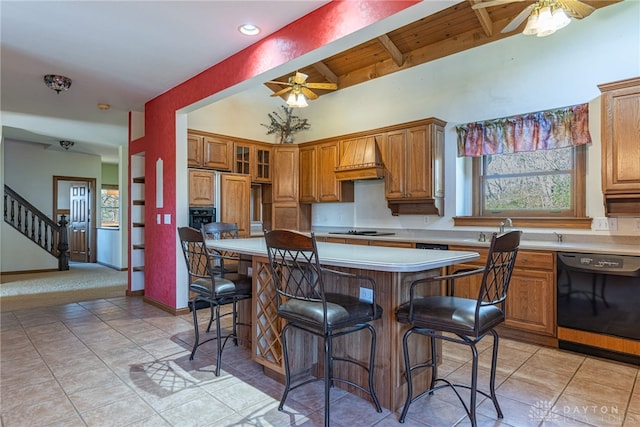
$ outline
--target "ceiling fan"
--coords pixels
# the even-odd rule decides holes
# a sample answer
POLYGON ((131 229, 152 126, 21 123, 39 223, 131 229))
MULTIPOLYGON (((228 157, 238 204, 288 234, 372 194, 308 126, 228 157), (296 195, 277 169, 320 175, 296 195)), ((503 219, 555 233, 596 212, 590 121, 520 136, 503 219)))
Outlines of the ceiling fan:
MULTIPOLYGON (((591 6, 578 0, 538 0, 521 11, 501 32, 506 33, 513 31, 521 25, 525 19, 529 18, 523 33, 527 35, 537 35, 540 37, 552 34, 556 30, 568 25, 570 21, 568 16, 578 19, 586 18, 596 9, 591 6)), ((473 9, 485 8, 505 4, 524 1, 526 0, 492 0, 471 5, 473 9)))
POLYGON ((309 76, 300 72, 296 72, 293 76, 289 77, 288 82, 272 81, 266 82, 272 84, 285 85, 287 87, 276 92, 271 95, 273 97, 280 96, 288 92, 291 92, 287 100, 287 105, 294 107, 303 107, 307 106, 306 99, 317 99, 318 95, 310 89, 337 90, 337 84, 333 83, 307 83, 306 80, 309 76))

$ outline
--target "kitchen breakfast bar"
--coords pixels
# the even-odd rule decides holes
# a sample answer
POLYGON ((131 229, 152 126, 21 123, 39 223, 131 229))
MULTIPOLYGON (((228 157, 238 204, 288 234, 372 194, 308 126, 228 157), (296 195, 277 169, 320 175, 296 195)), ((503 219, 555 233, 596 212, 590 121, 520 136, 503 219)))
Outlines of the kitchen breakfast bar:
MULTIPOLYGON (((383 309, 382 319, 372 322, 377 334, 377 343, 375 365, 375 389, 382 406, 394 411, 402 406, 406 397, 406 382, 404 376, 404 362, 402 352, 402 337, 407 327, 395 321, 395 308, 409 299, 409 285, 415 280, 440 274, 443 267, 479 259, 479 254, 475 252, 439 250, 429 250, 317 242, 320 264, 332 269, 366 275, 374 279, 376 283, 376 301, 383 309)), ((251 324, 246 336, 239 330, 240 335, 250 341, 253 359, 264 367, 265 373, 277 379, 284 378, 284 370, 280 334, 283 324, 277 315, 274 289, 269 271, 267 249, 263 238, 247 238, 243 239, 207 240, 209 248, 239 253, 241 258, 240 271, 251 272, 253 283, 253 298, 240 308, 238 321, 251 324)), ((300 333, 290 340, 293 370, 301 374, 318 374, 319 353, 311 350, 318 345, 313 339, 300 333)), ((355 338, 337 342, 334 347, 337 352, 343 352, 359 360, 366 360, 370 340, 368 334, 356 334, 355 338)), ((341 372, 339 364, 334 367, 339 375, 348 377, 356 383, 366 384, 366 374, 355 370, 341 372)), ((413 346, 415 354, 429 354, 428 340, 421 340, 420 345, 413 346)), ((430 372, 426 371, 414 382, 416 389, 426 385, 430 380, 430 372)), ((344 289, 340 287, 339 291, 359 296, 359 289, 344 289)), ((335 283, 325 283, 329 291, 337 290, 335 283)), ((350 392, 361 394, 354 388, 347 388, 350 392)), ((439 293, 441 289, 434 289, 432 293, 439 293)))

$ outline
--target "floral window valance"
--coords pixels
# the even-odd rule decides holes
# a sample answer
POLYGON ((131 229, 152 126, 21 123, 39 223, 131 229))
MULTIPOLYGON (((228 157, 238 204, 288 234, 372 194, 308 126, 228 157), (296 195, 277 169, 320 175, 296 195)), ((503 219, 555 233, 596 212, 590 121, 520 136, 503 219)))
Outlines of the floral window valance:
POLYGON ((519 115, 487 121, 464 124, 456 127, 458 138, 458 157, 479 157, 477 156, 556 149, 591 143, 591 139, 588 128, 588 103, 563 108, 519 115))

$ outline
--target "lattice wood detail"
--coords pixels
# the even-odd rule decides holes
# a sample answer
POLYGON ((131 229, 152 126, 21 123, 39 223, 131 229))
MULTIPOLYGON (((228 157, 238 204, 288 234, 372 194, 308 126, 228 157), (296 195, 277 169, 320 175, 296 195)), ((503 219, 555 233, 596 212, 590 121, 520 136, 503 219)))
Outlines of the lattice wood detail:
POLYGON ((268 263, 268 259, 262 258, 254 257, 253 264, 253 271, 255 282, 256 282, 253 296, 256 313, 254 317, 255 321, 254 334, 254 359, 258 362, 278 372, 284 373, 283 364, 283 355, 280 334, 282 327, 281 321, 277 315, 276 296, 268 263))

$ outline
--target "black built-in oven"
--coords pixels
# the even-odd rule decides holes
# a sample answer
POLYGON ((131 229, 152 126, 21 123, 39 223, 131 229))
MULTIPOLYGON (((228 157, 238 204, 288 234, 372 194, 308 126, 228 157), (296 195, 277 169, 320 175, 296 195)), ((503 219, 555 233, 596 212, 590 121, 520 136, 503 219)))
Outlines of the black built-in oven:
MULTIPOLYGON (((558 327, 606 336, 616 337, 640 342, 640 257, 632 256, 574 253, 560 252, 557 255, 557 309, 558 327)), ((640 365, 640 354, 622 353, 579 342, 570 341, 560 336, 559 347, 566 349, 609 358, 640 365)))
POLYGON ((189 207, 189 226, 200 230, 202 224, 210 223, 215 222, 216 214, 216 208, 212 206, 205 206, 201 207, 189 207))

